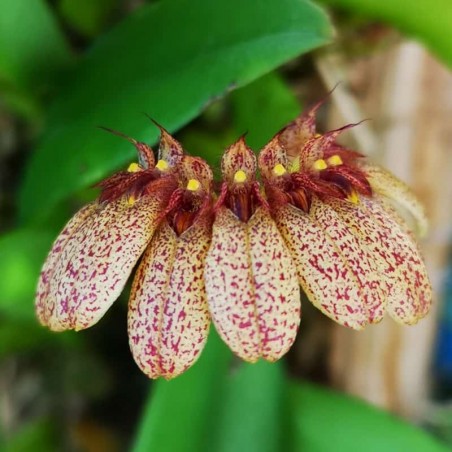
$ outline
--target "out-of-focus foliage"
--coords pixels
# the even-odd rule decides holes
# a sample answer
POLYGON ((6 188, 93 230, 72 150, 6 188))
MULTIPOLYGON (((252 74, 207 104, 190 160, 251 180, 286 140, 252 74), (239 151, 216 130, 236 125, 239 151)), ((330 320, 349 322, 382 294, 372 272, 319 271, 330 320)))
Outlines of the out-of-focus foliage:
POLYGON ((60 0, 58 4, 58 10, 70 27, 82 34, 89 37, 94 36, 102 30, 112 13, 114 9, 118 7, 120 0, 60 0))
POLYGON ((347 10, 354 14, 365 16, 373 20, 379 20, 391 24, 406 34, 421 41, 452 68, 452 48, 450 44, 450 30, 452 30, 452 9, 450 0, 333 0, 320 0, 321 3, 347 10))
POLYGON ((288 394, 291 416, 289 417, 293 434, 292 443, 298 445, 307 451, 323 451, 332 450, 339 452, 355 450, 370 452, 378 452, 384 450, 423 452, 446 452, 447 448, 420 430, 392 416, 385 412, 356 399, 320 387, 306 382, 298 383, 292 382, 288 394))
POLYGON ((0 310, 0 314, 6 315, 16 318, 31 320, 35 321, 35 316, 30 302, 35 290, 36 284, 36 279, 47 253, 54 238, 53 232, 25 229, 15 231, 0 238, 0 251, 1 255, 0 266, 0 272, 3 276, 0 280, 0 291, 1 295, 0 310))
POLYGON ((39 109, 37 97, 42 90, 48 89, 56 77, 57 73, 66 68, 73 58, 64 38, 57 25, 56 20, 46 3, 41 0, 3 0, 0 4, 0 88, 2 92, 2 97, 12 107, 24 114, 31 116, 36 115, 39 109))

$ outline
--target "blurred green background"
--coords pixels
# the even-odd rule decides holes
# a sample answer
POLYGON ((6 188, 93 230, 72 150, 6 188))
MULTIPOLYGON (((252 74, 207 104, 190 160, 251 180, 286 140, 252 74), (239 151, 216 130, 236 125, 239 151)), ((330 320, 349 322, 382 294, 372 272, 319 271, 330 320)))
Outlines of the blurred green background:
POLYGON ((96 128, 102 124, 154 145, 159 131, 145 118, 144 111, 177 136, 190 153, 201 156, 217 169, 223 148, 248 130, 247 141, 256 151, 305 106, 326 95, 314 61, 323 50, 339 48, 354 55, 371 54, 391 44, 395 32, 398 39, 415 38, 448 67, 452 66, 452 6, 448 0, 324 0, 316 3, 302 0, 159 0, 0 0, 0 363, 0 441, 5 451, 292 451, 439 451, 451 448, 452 422, 441 432, 432 428, 434 434, 355 398, 332 390, 325 356, 320 353, 311 366, 298 366, 300 350, 310 346, 310 331, 325 324, 305 301, 301 331, 295 347, 281 363, 248 365, 237 361, 212 330, 207 347, 197 364, 177 380, 151 382, 137 369, 129 352, 126 331, 127 292, 96 327, 79 333, 50 333, 39 326, 34 316, 33 301, 37 277, 47 251, 62 226, 81 205, 97 196, 93 184, 136 158, 131 145, 96 128))

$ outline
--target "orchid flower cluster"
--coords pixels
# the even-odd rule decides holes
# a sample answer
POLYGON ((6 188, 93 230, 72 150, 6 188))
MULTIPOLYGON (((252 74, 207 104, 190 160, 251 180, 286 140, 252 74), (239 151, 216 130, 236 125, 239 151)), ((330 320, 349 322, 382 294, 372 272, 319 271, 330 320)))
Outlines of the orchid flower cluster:
POLYGON ((97 323, 121 293, 133 269, 137 265, 130 295, 128 314, 129 343, 134 359, 142 371, 151 378, 173 378, 193 365, 206 343, 211 320, 224 341, 237 356, 250 363, 261 359, 276 361, 288 351, 296 337, 301 317, 300 288, 317 308, 337 323, 357 330, 381 321, 386 312, 399 323, 411 325, 426 315, 432 300, 431 287, 421 255, 412 233, 388 200, 396 200, 413 214, 422 232, 427 228, 423 209, 406 185, 384 170, 367 162, 362 155, 337 144, 337 136, 351 125, 322 134, 316 132, 315 118, 319 103, 279 132, 256 156, 242 137, 225 151, 221 162, 222 182, 214 184, 211 168, 203 159, 185 154, 180 143, 162 128, 158 157, 148 145, 126 137, 138 151, 139 161, 99 183, 101 190, 99 198, 76 213, 57 238, 42 269, 37 288, 36 311, 41 323, 54 331, 86 329, 97 323))

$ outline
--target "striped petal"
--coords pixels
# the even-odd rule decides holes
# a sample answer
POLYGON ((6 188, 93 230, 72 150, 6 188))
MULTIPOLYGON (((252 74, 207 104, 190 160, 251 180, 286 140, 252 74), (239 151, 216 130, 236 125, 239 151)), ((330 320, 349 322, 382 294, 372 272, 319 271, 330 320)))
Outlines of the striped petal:
POLYGON ((367 311, 360 288, 361 285, 340 249, 330 237, 315 220, 311 215, 305 213, 291 205, 286 205, 275 212, 276 223, 286 242, 296 265, 299 283, 312 303, 326 315, 338 323, 359 330, 365 327, 368 321, 367 311))
POLYGON ((373 255, 380 268, 388 289, 388 311, 395 320, 404 324, 414 324, 429 311, 432 295, 431 288, 424 264, 420 255, 416 244, 410 235, 390 216, 382 205, 376 200, 362 197, 360 204, 356 205, 349 203, 338 203, 334 207, 346 224, 356 235, 360 235, 367 248, 373 255))
POLYGON ((146 196, 131 206, 123 198, 110 203, 94 214, 70 237, 55 267, 48 294, 49 302, 55 304, 55 308, 48 322, 49 328, 56 331, 71 329, 80 330, 94 325, 105 313, 121 292, 135 264, 144 250, 155 229, 155 221, 161 210, 161 201, 146 196))
POLYGON ((128 326, 130 347, 135 360, 142 371, 150 378, 162 377, 169 379, 179 375, 191 366, 199 356, 207 339, 210 321, 203 278, 204 263, 210 241, 211 226, 200 221, 193 225, 178 237, 170 226, 165 221, 154 236, 145 253, 135 276, 129 303, 128 326))
POLYGON ((282 357, 288 350, 295 339, 300 319, 300 296, 294 264, 273 220, 265 210, 259 207, 247 223, 241 222, 229 209, 222 207, 217 213, 213 229, 212 244, 206 260, 205 279, 210 311, 217 330, 232 351, 246 361, 255 362, 261 357, 270 361, 274 361, 282 357))
POLYGON ((382 277, 380 274, 380 268, 363 241, 359 235, 355 235, 343 220, 340 215, 333 210, 332 206, 346 202, 332 199, 325 203, 321 202, 318 198, 314 198, 312 202, 310 214, 315 222, 320 225, 323 230, 335 244, 341 254, 347 262, 348 266, 358 282, 361 295, 367 310, 369 322, 374 323, 381 321, 385 313, 386 301, 386 285, 382 283, 382 277))
POLYGON ((408 211, 416 221, 417 231, 420 236, 425 236, 428 230, 428 220, 423 206, 411 190, 409 186, 389 172, 382 168, 377 166, 367 164, 363 167, 374 191, 394 201, 408 211))
POLYGON ((55 307, 54 298, 48 296, 51 281, 53 277, 57 264, 63 253, 63 251, 71 238, 90 216, 95 212, 97 205, 93 203, 85 206, 77 212, 65 226, 55 241, 50 251, 42 268, 38 282, 35 303, 36 313, 40 323, 44 326, 49 326, 49 320, 53 315, 55 307))

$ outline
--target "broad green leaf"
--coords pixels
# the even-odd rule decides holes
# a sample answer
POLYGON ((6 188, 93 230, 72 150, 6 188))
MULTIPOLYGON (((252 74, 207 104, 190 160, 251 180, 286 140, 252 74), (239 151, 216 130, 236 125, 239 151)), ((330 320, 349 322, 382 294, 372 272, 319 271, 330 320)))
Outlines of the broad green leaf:
POLYGON ((35 90, 39 87, 37 86, 47 82, 55 76, 55 72, 59 71, 66 66, 72 59, 67 45, 47 4, 44 0, 0 0, 0 86, 7 90, 6 82, 16 88, 35 90))
POLYGON ((294 451, 302 450, 308 452, 346 452, 358 450, 364 452, 399 451, 422 452, 446 452, 447 448, 423 431, 383 411, 369 405, 359 400, 307 382, 298 383, 292 382, 289 389, 288 400, 291 410, 292 443, 294 451))
POLYGON ((264 2, 244 2, 240 0, 170 0, 144 6, 128 17, 112 31, 100 38, 68 80, 50 110, 47 129, 27 168, 20 200, 20 212, 23 220, 46 214, 55 204, 78 190, 91 184, 128 161, 135 155, 129 143, 95 129, 96 125, 105 125, 145 141, 154 142, 157 137, 157 131, 140 112, 145 111, 172 132, 197 115, 214 99, 231 89, 248 83, 294 57, 326 43, 331 39, 332 30, 324 13, 307 0, 268 0, 264 2))
POLYGON ((182 376, 170 381, 159 380, 153 386, 144 413, 133 450, 135 452, 157 451, 162 452, 197 452, 210 450, 207 442, 209 430, 214 426, 213 422, 217 415, 217 407, 221 399, 222 387, 230 360, 231 354, 215 332, 211 331, 207 345, 198 362, 182 376))
POLYGON ((242 134, 247 132, 246 139, 247 143, 256 151, 260 150, 273 136, 277 132, 285 125, 296 117, 300 112, 300 104, 284 82, 276 74, 271 73, 242 89, 235 91, 231 96, 233 110, 234 126, 238 134, 242 134))
POLYGON ((111 16, 114 9, 118 8, 120 1, 118 0, 59 0, 58 9, 60 13, 72 28, 76 30, 80 33, 87 36, 94 36, 101 31, 111 16))
POLYGON ((0 314, 9 318, 34 319, 34 298, 38 275, 42 266, 47 253, 55 237, 53 233, 28 229, 22 229, 5 235, 0 238, 0 272, 2 276, 0 280, 0 314))
POLYGON ((384 21, 394 26, 410 36, 420 40, 447 64, 452 68, 452 48, 450 44, 450 32, 452 28, 452 9, 450 0, 410 0, 410 2, 399 0, 320 0, 321 3, 348 10, 352 13, 366 16, 371 19, 384 21))
POLYGON ((284 395, 286 377, 280 364, 261 361, 255 364, 241 363, 237 371, 228 375, 223 405, 217 406, 220 413, 214 432, 213 446, 209 449, 219 452, 233 452, 237 451, 258 452, 276 452, 281 450, 284 395))

